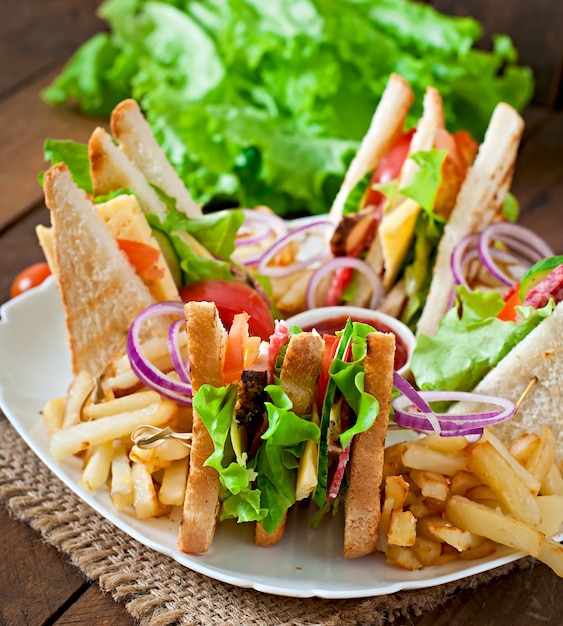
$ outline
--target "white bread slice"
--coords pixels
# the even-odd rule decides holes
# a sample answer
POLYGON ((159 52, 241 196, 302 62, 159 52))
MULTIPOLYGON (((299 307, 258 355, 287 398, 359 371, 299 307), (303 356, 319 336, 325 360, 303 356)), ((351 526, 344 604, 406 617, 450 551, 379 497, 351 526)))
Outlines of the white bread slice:
POLYGON ((367 354, 365 360, 365 390, 377 398, 379 405, 379 413, 374 424, 369 430, 357 435, 353 441, 351 451, 349 485, 346 495, 345 506, 344 551, 345 558, 358 558, 376 550, 381 507, 381 486, 383 474, 385 441, 389 419, 393 381, 393 369, 395 350, 395 336, 391 333, 377 333, 367 335, 367 354))
MULTIPOLYGON (((190 456, 190 465, 178 538, 178 548, 184 553, 203 553, 208 551, 214 536, 220 504, 220 484, 219 475, 214 467, 204 467, 204 463, 214 451, 214 444, 199 414, 193 410, 192 446, 190 456)), ((184 307, 186 322, 188 352, 192 381, 192 388, 194 393, 205 383, 219 388, 223 385, 222 366, 225 332, 214 302, 187 302, 184 307)))
POLYGON ((195 202, 177 173, 168 160, 163 150, 157 143, 153 133, 137 102, 132 99, 126 99, 117 105, 111 114, 110 125, 113 136, 118 140, 121 149, 144 175, 149 182, 159 187, 169 196, 176 199, 178 210, 182 211, 192 218, 202 215, 201 207, 195 202))
MULTIPOLYGON (((539 434, 542 425, 550 426, 557 440, 557 456, 563 458, 563 390, 561 382, 563 378, 563 302, 560 302, 550 316, 542 321, 537 327, 506 355, 496 367, 489 372, 475 388, 476 392, 503 397, 517 402, 533 378, 537 376, 537 380, 513 417, 506 421, 491 427, 492 432, 496 434, 505 445, 509 445, 519 436, 527 432, 539 434)), ((452 410, 458 412, 483 411, 483 405, 467 402, 457 403, 452 410)))
POLYGON ((93 132, 89 139, 88 148, 90 167, 90 171, 93 187, 93 191, 96 196, 105 195, 120 189, 128 189, 134 192, 144 213, 154 213, 162 222, 166 218, 167 208, 140 170, 115 144, 111 136, 102 128, 98 127, 93 132))
POLYGON ((347 198, 354 186, 367 174, 375 170, 381 160, 398 138, 404 129, 406 118, 414 99, 414 95, 408 82, 395 73, 391 75, 373 116, 368 130, 362 141, 358 150, 351 163, 331 208, 329 214, 330 219, 338 224, 342 219, 344 206, 347 198))
POLYGON ((432 336, 436 332, 439 321, 447 310, 454 284, 450 266, 450 259, 456 245, 467 235, 478 232, 500 217, 503 202, 511 182, 520 140, 524 125, 523 119, 513 108, 504 103, 499 103, 494 110, 484 139, 462 185, 454 208, 440 241, 430 289, 422 314, 417 327, 417 332, 432 336))
POLYGON ((46 172, 44 182, 45 201, 51 213, 52 233, 52 255, 65 316, 73 374, 85 370, 96 376, 100 375, 118 350, 123 347, 129 327, 138 314, 155 301, 83 191, 75 184, 67 167, 62 163, 54 166, 46 172))
MULTIPOLYGON (((294 411, 299 417, 311 413, 316 385, 320 374, 324 355, 325 345, 323 340, 317 332, 305 332, 291 336, 280 373, 281 386, 292 402, 294 411)), ((271 533, 266 532, 260 523, 256 523, 254 540, 257 545, 268 547, 278 544, 285 534, 286 516, 278 528, 271 533)))

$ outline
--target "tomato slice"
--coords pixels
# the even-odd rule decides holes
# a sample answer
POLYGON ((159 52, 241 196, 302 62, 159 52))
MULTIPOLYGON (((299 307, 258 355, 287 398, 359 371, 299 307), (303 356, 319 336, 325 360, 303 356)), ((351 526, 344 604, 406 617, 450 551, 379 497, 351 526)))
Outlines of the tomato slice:
POLYGON ((520 282, 518 282, 511 287, 505 296, 505 304, 497 315, 497 318, 504 321, 516 321, 516 311, 515 307, 523 304, 520 295, 520 282))
POLYGON ((184 302, 193 301, 213 301, 216 305, 223 324, 229 329, 232 325, 234 316, 238 313, 245 312, 250 316, 249 323, 250 334, 267 341, 274 330, 274 321, 268 306, 257 292, 245 283, 216 279, 218 280, 205 280, 182 287, 180 291, 180 296, 184 302))
POLYGON ((402 134, 385 155, 376 169, 371 179, 371 183, 364 199, 364 206, 379 205, 384 198, 382 193, 371 188, 375 184, 388 182, 398 177, 402 167, 408 155, 411 141, 416 128, 412 128, 402 134))
POLYGON ((226 384, 240 380, 242 372, 244 369, 244 347, 249 338, 248 317, 247 312, 234 315, 232 324, 229 331, 223 367, 223 379, 226 384))
POLYGON ((161 253, 159 249, 139 241, 117 238, 117 242, 120 248, 127 256, 130 262, 134 267, 140 277, 146 280, 155 280, 163 278, 164 274, 164 270, 157 265, 161 253))
POLYGON ((322 404, 326 391, 329 380, 329 369, 337 350, 340 338, 334 335, 328 334, 324 334, 323 339, 325 343, 325 351, 320 375, 317 384, 317 399, 318 403, 322 404))
POLYGON ((24 269, 15 277, 11 285, 10 293, 10 297, 13 298, 22 293, 41 284, 51 273, 49 266, 46 262, 39 262, 24 269))

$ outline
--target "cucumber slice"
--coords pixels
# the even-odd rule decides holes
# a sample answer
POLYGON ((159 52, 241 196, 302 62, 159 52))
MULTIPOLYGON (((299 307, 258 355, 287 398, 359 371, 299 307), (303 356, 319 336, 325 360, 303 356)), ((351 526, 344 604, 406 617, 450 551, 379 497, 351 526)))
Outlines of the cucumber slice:
POLYGON ((163 232, 156 229, 152 229, 152 233, 158 244, 165 260, 169 268, 174 281, 178 288, 182 287, 183 283, 182 276, 182 271, 179 259, 167 235, 163 232))
POLYGON ((544 259, 536 263, 525 272, 521 280, 520 289, 520 297, 523 302, 529 292, 542 281, 557 267, 563 263, 563 256, 557 256, 544 259))

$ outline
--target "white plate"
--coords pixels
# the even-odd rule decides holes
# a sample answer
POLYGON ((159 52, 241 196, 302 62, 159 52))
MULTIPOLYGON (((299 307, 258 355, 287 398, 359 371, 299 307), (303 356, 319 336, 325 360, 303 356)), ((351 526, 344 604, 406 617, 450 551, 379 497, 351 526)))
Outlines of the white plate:
POLYGON ((143 544, 173 558, 186 567, 221 581, 270 593, 296 597, 351 598, 389 594, 401 590, 430 587, 476 574, 518 559, 523 555, 502 549, 493 557, 470 562, 460 560, 412 573, 387 565, 382 555, 372 555, 356 560, 346 560, 342 557, 343 545, 342 520, 337 518, 314 531, 307 524, 308 510, 297 508, 289 517, 284 541, 274 548, 259 548, 252 543, 252 526, 220 523, 209 553, 199 556, 186 555, 178 551, 176 545, 179 510, 169 517, 149 520, 137 520, 133 514, 117 511, 112 505, 106 491, 90 492, 80 483, 80 462, 74 458, 58 463, 50 457, 47 438, 39 413, 48 398, 64 395, 71 378, 63 316, 55 283, 49 278, 43 285, 5 304, 0 311, 0 405, 15 428, 38 457, 85 502, 120 529, 143 544))

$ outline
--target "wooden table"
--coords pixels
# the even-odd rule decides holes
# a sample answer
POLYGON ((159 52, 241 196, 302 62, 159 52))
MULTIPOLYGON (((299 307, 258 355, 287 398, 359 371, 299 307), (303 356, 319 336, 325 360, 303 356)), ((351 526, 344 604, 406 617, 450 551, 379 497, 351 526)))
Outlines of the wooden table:
MULTIPOLYGON (((0 303, 8 300, 10 283, 19 270, 43 258, 33 230, 37 223, 48 224, 48 216, 36 178, 45 165, 42 156, 42 142, 46 137, 65 138, 85 141, 97 122, 82 118, 69 112, 52 110, 40 101, 39 94, 57 72, 73 48, 104 26, 94 16, 97 0, 81 0, 80 9, 70 0, 43 3, 21 0, 17 3, 3 2, 0 11, 0 229, 0 303), (41 16, 35 11, 41 5, 41 16)), ((124 626, 135 623, 123 606, 102 593, 96 583, 92 584, 54 548, 46 545, 38 534, 25 525, 11 518, 6 510, 0 507, 0 625, 89 624, 124 626)), ((536 230, 559 254, 563 253, 563 113, 553 113, 552 106, 557 100, 553 93, 547 103, 546 90, 541 104, 526 112, 527 128, 512 189, 522 205, 521 223, 536 230)), ((558 578, 545 566, 538 564, 527 571, 504 576, 476 592, 463 591, 445 606, 421 617, 410 619, 408 623, 422 625, 458 624, 560 624, 563 613, 563 580, 558 578)))

